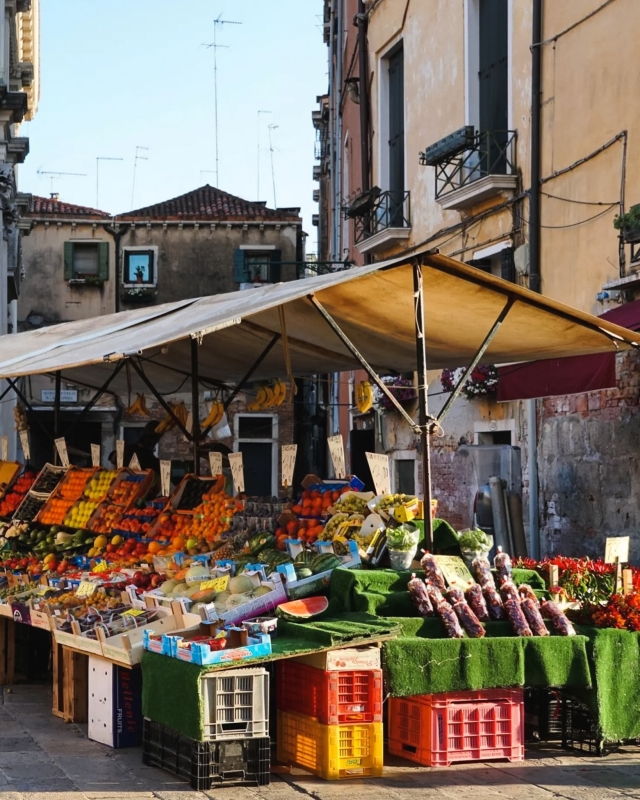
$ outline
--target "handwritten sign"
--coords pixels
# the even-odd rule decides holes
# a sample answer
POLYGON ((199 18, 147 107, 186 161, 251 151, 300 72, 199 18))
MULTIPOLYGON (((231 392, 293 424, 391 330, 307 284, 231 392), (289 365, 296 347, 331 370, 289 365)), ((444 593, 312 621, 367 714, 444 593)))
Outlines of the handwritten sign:
POLYGON ((633 593, 634 589, 633 582, 633 571, 630 569, 624 569, 622 572, 622 594, 627 595, 633 593))
POLYGON ((107 561, 101 561, 92 568, 91 572, 98 574, 109 572, 111 568, 107 561))
POLYGON ((140 471, 141 467, 137 454, 134 453, 130 461, 129 467, 130 469, 140 471))
POLYGON ((345 478, 346 474, 344 447, 342 436, 339 434, 328 438, 327 440, 336 478, 341 479, 345 478))
POLYGON ((22 450, 26 461, 30 461, 31 455, 30 448, 29 435, 27 430, 20 430, 19 434, 22 450))
POLYGON ((297 445, 283 445, 281 449, 281 461, 282 485, 285 489, 292 485, 297 452, 297 445))
POLYGON ((444 576, 449 586, 456 586, 464 588, 470 588, 475 582, 472 576, 462 558, 455 556, 441 556, 434 556, 434 557, 444 576))
POLYGON ((163 497, 168 497, 170 493, 171 475, 171 460, 160 460, 161 486, 161 493, 163 497))
POLYGON ((0 456, 2 461, 8 461, 8 436, 3 434, 0 438, 0 456))
POLYGON ((227 574, 211 580, 205 581, 200 584, 200 590, 209 590, 219 592, 226 591, 229 581, 229 575, 227 574))
POLYGON ((121 616, 129 616, 134 617, 139 616, 144 613, 144 610, 131 608, 123 612, 122 612, 121 616))
POLYGON ((605 555, 605 563, 615 563, 616 559, 620 564, 629 562, 629 545, 630 539, 629 535, 624 537, 618 537, 606 538, 605 555))
POLYGON ((223 469, 222 464, 222 453, 210 451, 209 455, 209 459, 211 474, 214 477, 218 475, 222 474, 223 469))
POLYGON ((101 449, 100 445, 96 444, 91 444, 91 449, 92 467, 100 467, 101 463, 101 449))
POLYGON ((233 482, 236 492, 241 493, 245 491, 244 475, 243 460, 243 456, 242 452, 238 452, 234 453, 230 453, 228 457, 232 473, 233 482))
POLYGON ((122 469, 124 465, 124 452, 125 444, 124 440, 120 439, 116 441, 116 465, 118 469, 122 469))
POLYGON ((63 467, 68 468, 70 465, 66 441, 64 437, 62 437, 54 440, 56 448, 60 458, 61 464, 63 467))
POLYGON ((378 495, 384 495, 391 494, 389 459, 388 455, 367 452, 366 455, 375 488, 378 495))
POLYGON ((87 581, 81 581, 76 591, 76 597, 91 597, 97 589, 97 584, 87 581))

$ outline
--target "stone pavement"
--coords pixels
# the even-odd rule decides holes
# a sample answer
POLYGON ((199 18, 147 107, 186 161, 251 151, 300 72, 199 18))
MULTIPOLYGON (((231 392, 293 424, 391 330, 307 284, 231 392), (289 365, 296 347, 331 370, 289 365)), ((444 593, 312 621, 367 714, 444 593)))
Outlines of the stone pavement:
POLYGON ((640 747, 626 747, 603 759, 571 755, 553 748, 530 750, 525 762, 513 764, 499 762, 434 769, 421 768, 399 760, 388 759, 383 779, 366 781, 325 782, 299 771, 283 776, 273 776, 271 786, 219 788, 208 792, 195 792, 169 773, 143 766, 139 749, 113 750, 88 740, 83 726, 67 725, 50 713, 51 697, 49 690, 38 686, 17 686, 3 691, 0 703, 0 800, 191 800, 359 800, 523 800, 607 800, 640 799, 640 747))

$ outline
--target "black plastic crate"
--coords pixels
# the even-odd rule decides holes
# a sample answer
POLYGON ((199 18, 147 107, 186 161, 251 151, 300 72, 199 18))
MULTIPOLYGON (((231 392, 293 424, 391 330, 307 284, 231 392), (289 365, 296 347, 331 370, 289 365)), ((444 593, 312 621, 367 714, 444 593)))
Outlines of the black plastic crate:
POLYGON ((564 748, 597 755, 597 756, 606 755, 604 742, 600 734, 598 723, 591 711, 582 703, 573 698, 563 697, 563 723, 562 744, 564 748))
POLYGON ((545 688, 532 687, 525 689, 524 697, 525 719, 525 741, 530 742, 541 741, 546 742, 563 740, 565 705, 566 699, 561 691, 545 688))
POLYGON ((227 740, 216 742, 197 742, 159 723, 145 718, 143 724, 143 750, 142 759, 144 764, 164 769, 190 782, 191 788, 201 791, 220 785, 267 785, 270 781, 270 737, 249 739, 227 740))

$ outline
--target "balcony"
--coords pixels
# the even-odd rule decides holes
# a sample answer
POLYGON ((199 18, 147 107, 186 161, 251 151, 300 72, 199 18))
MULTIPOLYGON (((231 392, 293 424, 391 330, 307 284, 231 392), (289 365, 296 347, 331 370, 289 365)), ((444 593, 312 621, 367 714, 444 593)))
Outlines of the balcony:
POLYGON ((378 187, 374 188, 356 198, 345 211, 345 217, 354 220, 356 246, 361 254, 388 250, 409 239, 411 233, 410 212, 410 192, 406 191, 389 190, 382 192, 378 187))
POLYGON ((354 261, 332 262, 321 261, 313 260, 315 261, 296 262, 297 274, 297 278, 301 279, 323 275, 331 274, 349 269, 354 266, 354 261))
POLYGON ((516 192, 518 181, 516 165, 517 131, 496 131, 474 132, 467 126, 433 145, 420 155, 420 164, 436 167, 436 201, 446 210, 464 210, 496 197, 508 198, 516 192))

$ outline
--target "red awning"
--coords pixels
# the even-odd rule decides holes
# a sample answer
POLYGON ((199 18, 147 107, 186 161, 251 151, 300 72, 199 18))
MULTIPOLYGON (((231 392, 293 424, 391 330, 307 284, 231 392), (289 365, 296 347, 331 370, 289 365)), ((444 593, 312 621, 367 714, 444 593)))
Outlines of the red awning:
MULTIPOLYGON (((616 357, 614 352, 607 354, 602 354, 545 360, 520 364, 499 368, 499 376, 497 394, 498 401, 519 400, 580 393, 602 389, 616 387, 616 357)), ((640 330, 640 299, 608 311, 601 315, 603 319, 635 331, 640 330)))

